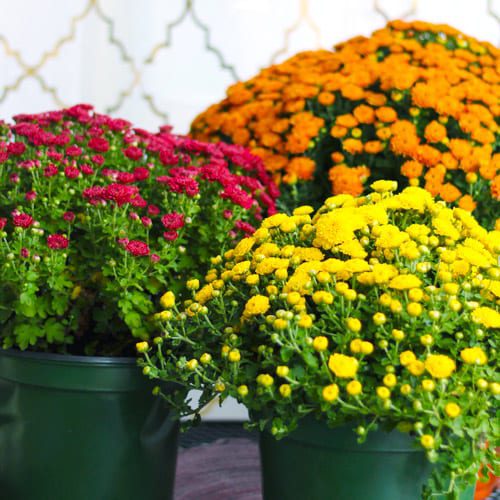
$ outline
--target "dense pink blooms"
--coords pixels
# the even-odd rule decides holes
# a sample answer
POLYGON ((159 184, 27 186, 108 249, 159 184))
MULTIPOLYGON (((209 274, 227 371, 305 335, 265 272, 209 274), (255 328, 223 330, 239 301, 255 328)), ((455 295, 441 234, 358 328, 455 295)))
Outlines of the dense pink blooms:
POLYGON ((18 156, 22 155, 25 152, 26 148, 25 144, 20 142, 14 142, 7 145, 7 151, 9 155, 18 156))
POLYGON ((177 239, 179 235, 178 236, 178 232, 174 230, 168 230, 163 233, 164 238, 169 241, 173 241, 177 239))
POLYGON ((49 164, 44 170, 44 176, 47 177, 52 177, 58 174, 58 168, 53 164, 49 164))
POLYGON ((20 256, 23 258, 28 258, 30 254, 30 253, 28 249, 24 247, 22 247, 20 251, 20 256))
POLYGON ((78 168, 71 166, 69 166, 65 168, 64 171, 65 176, 69 179, 73 179, 77 178, 80 174, 80 170, 78 168))
POLYGON ((0 231, 3 230, 6 225, 7 221, 7 219, 3 217, 0 217, 0 231))
POLYGON ((184 215, 176 212, 166 214, 161 217, 161 221, 163 225, 166 229, 175 230, 182 228, 185 224, 184 219, 184 215))
POLYGON ((58 234, 52 234, 47 237, 47 244, 50 249, 65 249, 67 248, 69 244, 69 240, 64 235, 58 234))
POLYGON ((235 227, 240 230, 248 234, 252 234, 255 232, 255 228, 250 224, 245 221, 239 220, 235 222, 235 227))
POLYGON ((134 160, 139 160, 144 155, 143 150, 137 147, 133 146, 130 146, 123 150, 124 155, 128 158, 134 160))
POLYGON ((25 199, 28 201, 34 201, 36 199, 37 195, 38 194, 34 191, 30 191, 25 194, 25 199))
POLYGON ((93 138, 89 140, 88 145, 92 150, 103 153, 108 151, 109 149, 109 142, 105 139, 101 137, 93 137, 93 138))
POLYGON ((149 255, 150 251, 150 250, 149 246, 145 243, 141 241, 135 240, 131 240, 125 245, 125 249, 130 253, 135 256, 144 256, 149 255))
POLYGON ((78 146, 74 145, 70 146, 66 149, 66 155, 73 157, 80 156, 82 153, 82 148, 78 146))
POLYGON ((68 222, 73 222, 75 218, 75 216, 74 212, 70 211, 68 211, 63 214, 63 219, 68 222))
POLYGON ((33 223, 33 217, 27 214, 23 213, 15 213, 12 217, 13 222, 14 226, 24 228, 29 228, 33 223))

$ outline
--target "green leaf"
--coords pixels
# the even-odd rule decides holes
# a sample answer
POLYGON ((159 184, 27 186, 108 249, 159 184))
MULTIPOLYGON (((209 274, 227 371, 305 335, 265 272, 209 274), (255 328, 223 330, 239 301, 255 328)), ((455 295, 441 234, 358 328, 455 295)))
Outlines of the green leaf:
POLYGON ((44 332, 48 342, 51 343, 60 343, 64 342, 65 336, 65 327, 60 321, 55 318, 50 318, 45 322, 44 327, 44 332))
POLYGON ((40 327, 35 324, 29 323, 23 323, 18 325, 14 329, 14 333, 16 337, 16 340, 21 350, 25 350, 29 345, 35 345, 38 338, 44 336, 44 331, 40 327))
POLYGON ((138 328, 140 327, 142 322, 142 318, 141 315, 136 312, 130 312, 126 314, 125 313, 124 319, 125 323, 132 329, 138 328))
POLYGON ((282 361, 286 363, 292 358, 294 351, 292 348, 288 347, 282 347, 280 353, 282 361))

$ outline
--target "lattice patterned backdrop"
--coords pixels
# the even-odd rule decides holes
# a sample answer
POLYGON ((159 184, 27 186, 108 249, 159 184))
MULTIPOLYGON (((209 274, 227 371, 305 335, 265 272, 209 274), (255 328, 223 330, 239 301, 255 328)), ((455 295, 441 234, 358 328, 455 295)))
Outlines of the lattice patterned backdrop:
POLYGON ((39 111, 80 102, 92 102, 99 110, 125 117, 144 127, 154 127, 169 122, 180 132, 186 132, 192 118, 209 104, 223 97, 225 88, 236 79, 250 77, 261 67, 283 59, 299 50, 331 46, 337 42, 358 34, 367 34, 383 25, 387 19, 402 18, 446 22, 476 37, 497 43, 500 36, 500 0, 141 0, 0 0, 0 118, 21 112, 39 111))
MULTIPOLYGON (((280 61, 300 50, 327 47, 358 34, 369 34, 392 18, 418 19, 450 24, 475 37, 495 43, 500 39, 500 0, 13 0, 0 0, 0 120, 22 112, 35 112, 81 102, 93 103, 98 110, 129 119, 135 124, 152 129, 169 122, 178 133, 186 133, 195 114, 223 97, 226 87, 236 80, 249 78, 261 67, 280 61)), ((208 409, 208 416, 214 419, 244 417, 246 412, 231 402, 221 410, 208 409)))

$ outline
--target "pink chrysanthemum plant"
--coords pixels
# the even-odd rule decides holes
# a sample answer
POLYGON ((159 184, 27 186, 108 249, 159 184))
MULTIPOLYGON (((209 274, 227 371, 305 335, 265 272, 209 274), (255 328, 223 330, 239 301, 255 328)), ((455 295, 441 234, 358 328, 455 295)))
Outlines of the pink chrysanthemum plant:
POLYGON ((186 273, 200 275, 206 270, 205 262, 221 248, 230 248, 237 237, 252 233, 259 220, 275 211, 276 189, 265 172, 260 160, 241 147, 209 144, 173 135, 166 128, 155 134, 133 128, 129 122, 94 113, 91 106, 79 105, 65 110, 15 117, 12 125, 0 122, 0 322, 3 347, 80 354, 116 355, 129 353, 135 341, 148 338, 150 327, 148 316, 154 311, 160 290, 173 286, 178 277, 186 273))
POLYGON ((500 231, 485 231, 465 209, 447 207, 422 188, 409 187, 396 196, 390 192, 398 187, 394 181, 377 181, 372 187, 377 191, 359 199, 346 194, 330 197, 316 213, 309 205, 297 208, 291 216, 279 213, 266 219, 253 235, 241 240, 236 247, 220 255, 202 283, 192 278, 176 302, 172 292, 158 315, 157 336, 153 343, 139 344, 144 372, 154 379, 174 381, 204 391, 202 403, 217 397, 233 396, 249 409, 253 423, 281 438, 301 424, 300 420, 309 415, 332 427, 347 423, 356 428, 361 440, 374 428, 397 429, 414 437, 416 446, 426 453, 431 462, 438 462, 431 490, 457 490, 474 480, 481 465, 494 464, 498 430, 494 416, 500 390, 497 347, 500 324, 500 267, 500 231))

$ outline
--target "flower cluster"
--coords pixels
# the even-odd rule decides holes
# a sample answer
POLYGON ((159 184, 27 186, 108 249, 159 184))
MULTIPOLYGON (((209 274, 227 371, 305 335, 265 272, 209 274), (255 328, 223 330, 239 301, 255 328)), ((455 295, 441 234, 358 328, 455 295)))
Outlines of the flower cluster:
POLYGON ((216 138, 247 146, 264 160, 266 167, 278 182, 285 183, 284 195, 300 202, 322 202, 330 193, 359 195, 363 192, 366 180, 395 179, 402 185, 421 186, 442 199, 473 213, 486 228, 493 226, 500 210, 499 96, 500 92, 499 50, 490 44, 479 42, 447 26, 424 23, 395 21, 368 38, 358 37, 340 45, 333 51, 312 51, 301 53, 281 64, 265 69, 250 81, 237 83, 228 89, 226 98, 197 117, 192 126, 192 136, 205 140, 216 138))
POLYGON ((134 128, 126 121, 94 113, 89 105, 79 105, 65 110, 15 117, 15 124, 0 123, 0 315, 1 335, 4 347, 90 354, 122 354, 133 351, 133 338, 147 338, 150 326, 142 318, 155 310, 154 302, 161 288, 172 285, 174 278, 185 272, 202 274, 209 256, 218 253, 221 247, 230 248, 239 236, 252 233, 262 218, 275 212, 276 189, 259 159, 240 146, 208 144, 170 134, 166 128, 155 134, 134 128))
POLYGON ((173 380, 204 391, 204 399, 232 396, 247 406, 256 423, 267 425, 278 438, 293 430, 301 418, 310 414, 330 425, 353 423, 361 439, 376 425, 411 433, 432 462, 438 461, 441 483, 434 486, 447 488, 473 481, 480 465, 488 463, 495 453, 484 444, 499 439, 492 415, 494 401, 500 394, 497 343, 500 321, 500 267, 500 231, 486 232, 467 211, 437 202, 421 187, 408 187, 397 195, 390 193, 398 188, 394 181, 378 181, 373 184, 374 192, 362 198, 340 195, 329 198, 315 214, 311 206, 298 207, 291 216, 279 213, 264 220, 258 231, 215 259, 202 284, 196 279, 188 280, 185 293, 176 301, 171 291, 162 311, 157 314, 159 335, 151 342, 138 345, 145 373, 154 378, 173 380))

